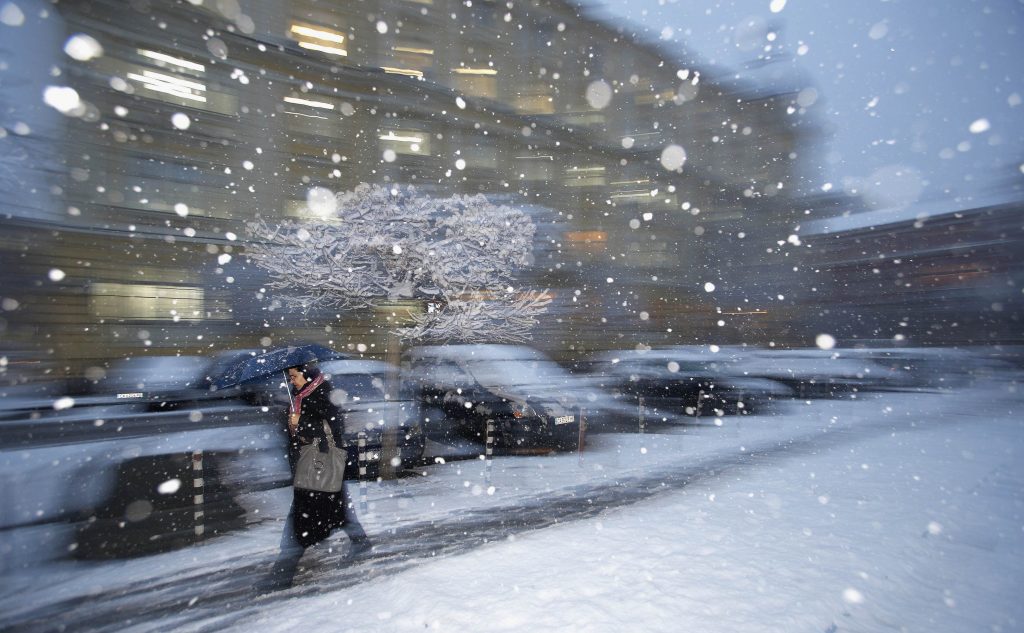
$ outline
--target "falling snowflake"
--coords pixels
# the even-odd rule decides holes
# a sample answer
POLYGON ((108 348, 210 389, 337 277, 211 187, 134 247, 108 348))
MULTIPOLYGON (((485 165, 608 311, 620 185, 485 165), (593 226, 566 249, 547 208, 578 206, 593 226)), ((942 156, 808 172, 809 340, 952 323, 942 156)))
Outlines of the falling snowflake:
POLYGON ((674 171, 681 169, 685 164, 687 157, 686 153, 683 147, 675 144, 672 144, 665 147, 662 152, 660 158, 661 165, 667 170, 674 171))
POLYGON ((979 118, 971 123, 969 127, 969 131, 974 134, 978 134, 983 133, 989 130, 991 126, 989 121, 985 118, 979 118))
POLYGON ((191 120, 187 114, 179 112, 172 115, 171 120, 172 124, 176 129, 183 130, 187 130, 191 124, 191 120))
POLYGON ((104 51, 102 47, 98 41, 89 35, 79 33, 71 36, 66 42, 63 50, 69 56, 78 61, 87 61, 102 56, 104 51))
POLYGON ((828 334, 818 334, 815 340, 817 347, 824 350, 829 350, 834 348, 836 344, 836 339, 832 336, 828 334))
POLYGON ((593 109, 598 110, 604 109, 610 104, 612 97, 612 89, 610 85, 603 80, 598 80, 590 83, 586 89, 585 96, 588 103, 593 109))
POLYGON ((65 115, 72 115, 81 106, 81 102, 78 92, 71 87, 47 86, 44 91, 43 99, 46 104, 65 115))

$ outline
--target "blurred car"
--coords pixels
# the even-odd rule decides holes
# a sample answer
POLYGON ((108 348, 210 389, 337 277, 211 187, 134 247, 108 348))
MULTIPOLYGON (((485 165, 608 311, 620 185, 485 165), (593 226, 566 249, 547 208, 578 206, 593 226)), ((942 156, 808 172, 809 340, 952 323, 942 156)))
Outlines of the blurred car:
POLYGON ((873 347, 838 349, 831 350, 841 358, 865 359, 888 369, 894 377, 891 381, 892 388, 897 390, 944 389, 968 385, 978 380, 999 377, 1014 378, 1020 373, 1013 361, 1019 359, 1016 352, 1010 346, 997 350, 990 348, 917 347, 873 347))
POLYGON ((32 351, 16 349, 6 349, 0 352, 0 421, 33 418, 38 418, 42 413, 53 410, 54 403, 69 392, 67 381, 51 375, 54 369, 52 362, 43 355, 32 351))
POLYGON ((537 350, 525 346, 472 344, 419 347, 408 352, 403 361, 403 370, 408 384, 421 403, 430 428, 441 435, 443 441, 458 436, 481 443, 486 441, 488 420, 494 421, 494 448, 510 452, 526 450, 575 450, 579 447, 581 391, 574 376, 537 350))
POLYGON ((611 351, 600 354, 590 362, 590 370, 600 383, 620 400, 636 407, 642 406, 645 414, 668 421, 680 421, 685 416, 750 414, 774 401, 793 396, 790 388, 774 380, 744 375, 739 356, 727 349, 713 351, 707 346, 688 346, 659 349, 611 351))
POLYGON ((392 378, 400 389, 401 384, 397 377, 397 369, 385 362, 363 359, 322 361, 320 368, 332 386, 331 401, 343 411, 345 418, 345 445, 349 455, 346 478, 358 479, 358 442, 360 433, 365 434, 368 477, 378 475, 384 450, 385 433, 392 431, 395 442, 394 468, 400 469, 402 465, 415 465, 423 459, 425 441, 419 404, 410 394, 399 392, 395 398, 388 395, 387 381, 392 378))
MULTIPOLYGON (((386 362, 355 358, 320 362, 319 367, 332 386, 332 401, 343 411, 345 418, 344 444, 349 454, 346 478, 358 479, 358 435, 363 432, 366 437, 367 476, 374 477, 379 473, 385 430, 395 429, 397 465, 418 463, 422 458, 425 444, 418 404, 413 398, 399 393, 394 397, 388 397, 386 387, 392 368, 386 362)), ((216 356, 189 388, 169 395, 154 406, 160 410, 193 409, 209 413, 240 406, 253 407, 253 417, 267 417, 269 422, 284 428, 284 413, 288 406, 290 387, 283 373, 274 373, 238 384, 217 388, 221 377, 246 358, 257 355, 258 350, 226 350, 216 356)))
POLYGON ((92 377, 84 381, 81 393, 76 393, 54 405, 60 416, 89 416, 100 417, 130 415, 145 412, 174 397, 178 393, 197 385, 208 362, 207 357, 190 355, 167 356, 137 356, 112 361, 105 367, 98 365, 92 369, 92 377))
POLYGON ((905 378, 901 373, 866 358, 847 357, 837 351, 814 348, 780 350, 757 350, 745 356, 740 363, 745 375, 771 379, 792 387, 799 398, 830 398, 843 397, 863 391, 877 391, 886 390, 902 383, 905 378))
POLYGON ((249 358, 254 357, 261 351, 257 349, 234 349, 220 352, 209 359, 194 379, 185 384, 179 389, 165 393, 164 399, 151 401, 149 405, 152 410, 168 410, 180 408, 189 408, 227 406, 242 404, 253 406, 266 406, 272 403, 277 392, 286 393, 284 374, 272 374, 240 384, 218 387, 218 380, 238 364, 249 358))
MULTIPOLYGON (((212 373, 186 388, 164 392, 155 408, 111 415, 88 407, 80 413, 69 407, 54 418, 8 426, 0 444, 46 457, 32 460, 12 471, 6 511, 0 521, 0 529, 8 530, 45 524, 48 540, 44 547, 26 546, 24 556, 97 558, 131 556, 176 548, 196 541, 196 503, 202 504, 204 538, 244 527, 247 512, 259 511, 248 493, 290 485, 286 423, 288 393, 283 376, 274 374, 258 382, 267 391, 259 396, 252 385, 211 391, 202 387, 202 379, 216 379, 212 373), (194 495, 195 465, 201 464, 204 494, 194 495)), ((320 366, 333 387, 331 398, 345 413, 344 445, 348 453, 347 479, 359 479, 359 433, 366 433, 367 478, 378 476, 386 431, 394 430, 396 469, 421 463, 425 445, 417 400, 387 395, 387 378, 396 374, 389 365, 379 361, 350 359, 321 362, 320 366)), ((137 389, 140 374, 134 371, 127 385, 137 389)), ((201 375, 211 364, 203 358, 201 375)))
POLYGON ((252 404, 266 404, 273 377, 260 384, 253 383, 216 393, 211 378, 246 355, 256 353, 250 350, 233 350, 216 355, 212 361, 208 357, 191 355, 138 356, 97 363, 86 370, 85 375, 65 380, 37 381, 33 383, 20 383, 12 380, 10 386, 0 386, 0 394, 4 401, 0 407, 0 419, 18 417, 30 419, 91 416, 98 418, 197 407, 207 402, 212 405, 231 403, 234 398, 252 404))
POLYGON ((866 360, 886 368, 890 375, 885 384, 879 387, 895 390, 903 390, 936 388, 942 385, 952 385, 950 379, 954 372, 949 370, 950 366, 961 365, 967 359, 960 354, 943 356, 937 353, 910 348, 903 349, 893 348, 850 348, 844 349, 836 348, 831 351, 840 358, 866 360))

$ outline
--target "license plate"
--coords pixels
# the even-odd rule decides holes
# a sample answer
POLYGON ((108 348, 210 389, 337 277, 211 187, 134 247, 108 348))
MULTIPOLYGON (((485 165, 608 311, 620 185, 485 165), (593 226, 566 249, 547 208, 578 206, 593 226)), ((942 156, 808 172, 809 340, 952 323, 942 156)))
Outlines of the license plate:
POLYGON ((555 424, 558 425, 571 423, 575 421, 575 415, 568 415, 566 416, 560 416, 555 418, 555 424))

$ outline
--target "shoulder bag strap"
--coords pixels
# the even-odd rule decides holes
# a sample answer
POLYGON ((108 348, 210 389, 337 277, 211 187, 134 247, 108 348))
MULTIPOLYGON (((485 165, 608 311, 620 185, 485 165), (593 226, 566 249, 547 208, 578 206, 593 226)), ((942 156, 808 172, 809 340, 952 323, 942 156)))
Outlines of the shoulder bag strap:
POLYGON ((325 437, 328 442, 328 447, 338 447, 339 445, 335 440, 331 429, 329 424, 325 420, 322 424, 324 431, 325 437))

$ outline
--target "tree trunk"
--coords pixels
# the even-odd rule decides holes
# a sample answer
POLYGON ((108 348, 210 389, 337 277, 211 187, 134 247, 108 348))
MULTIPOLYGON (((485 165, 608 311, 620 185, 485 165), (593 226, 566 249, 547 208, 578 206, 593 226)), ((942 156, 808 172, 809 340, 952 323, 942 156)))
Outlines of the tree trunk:
MULTIPOLYGON (((385 420, 385 425, 382 430, 381 449, 379 468, 380 477, 386 480, 395 479, 400 463, 400 457, 397 444, 397 437, 401 420, 401 408, 393 405, 394 419, 385 420)), ((400 396, 400 377, 399 366, 401 358, 401 340, 397 333, 389 331, 387 335, 386 357, 389 367, 385 388, 388 400, 392 403, 398 403, 400 396)))

